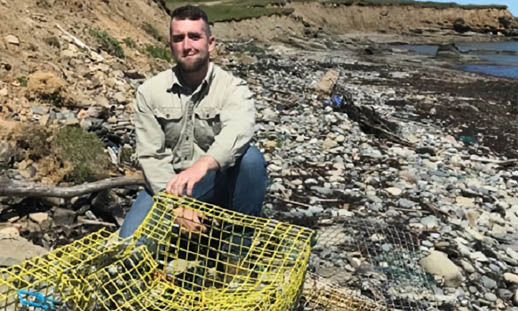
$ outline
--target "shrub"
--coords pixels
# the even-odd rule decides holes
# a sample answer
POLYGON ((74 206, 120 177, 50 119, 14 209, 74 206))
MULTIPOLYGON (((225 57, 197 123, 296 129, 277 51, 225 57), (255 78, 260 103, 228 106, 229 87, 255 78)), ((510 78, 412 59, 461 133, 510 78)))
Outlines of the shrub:
POLYGON ((111 55, 115 56, 119 58, 124 58, 124 52, 119 42, 112 36, 106 32, 96 29, 90 29, 90 35, 94 37, 98 40, 101 49, 104 50, 111 55))
POLYGON ((104 153, 103 145, 101 141, 95 134, 86 132, 78 127, 66 126, 58 130, 56 137, 56 143, 62 158, 68 161, 72 164, 73 168, 65 177, 66 181, 78 182, 91 181, 107 177, 106 171, 109 164, 108 160, 104 153))
POLYGON ((171 57, 170 50, 166 48, 156 46, 148 44, 145 48, 146 53, 151 57, 165 60, 169 62, 171 61, 171 57))
POLYGON ((19 76, 18 78, 17 76, 17 81, 19 82, 21 86, 27 87, 28 83, 28 78, 24 76, 19 76))
POLYGON ((135 41, 128 37, 124 39, 123 40, 124 44, 129 48, 134 49, 138 46, 136 45, 135 41))

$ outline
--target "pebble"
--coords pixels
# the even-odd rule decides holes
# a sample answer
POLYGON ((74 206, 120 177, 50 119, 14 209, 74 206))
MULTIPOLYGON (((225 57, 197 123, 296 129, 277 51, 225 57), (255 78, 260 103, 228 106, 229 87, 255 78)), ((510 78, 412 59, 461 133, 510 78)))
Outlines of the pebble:
POLYGON ((504 273, 503 276, 504 280, 510 283, 518 284, 518 275, 512 273, 506 272, 508 273, 504 273))

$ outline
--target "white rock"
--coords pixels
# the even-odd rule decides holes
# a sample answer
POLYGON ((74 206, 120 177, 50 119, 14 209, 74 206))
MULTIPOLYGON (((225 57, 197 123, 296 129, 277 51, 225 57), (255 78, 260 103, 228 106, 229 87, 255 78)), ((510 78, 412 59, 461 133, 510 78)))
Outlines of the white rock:
POLYGON ((4 37, 5 42, 9 44, 18 45, 20 44, 20 42, 18 38, 16 36, 12 35, 8 35, 4 37))
POLYGON ((403 190, 396 187, 389 187, 384 190, 393 196, 400 196, 402 194, 403 190))
POLYGON ((488 260, 488 258, 481 252, 475 252, 471 254, 470 255, 470 259, 481 262, 487 262, 488 260))
POLYGON ((475 272, 475 269, 471 263, 470 263, 465 260, 461 260, 461 264, 463 268, 466 272, 471 273, 475 272))
POLYGON ((474 207, 474 199, 472 198, 470 198, 459 196, 457 197, 456 198, 456 203, 461 206, 464 207, 474 207))
POLYGON ((47 213, 41 212, 37 212, 39 213, 33 213, 29 214, 29 218, 38 224, 41 224, 46 221, 49 220, 49 216, 47 213))
POLYGON ((503 274, 503 278, 508 282, 518 284, 518 275, 511 273, 508 272, 503 274))
POLYGON ((461 269, 452 262, 445 253, 437 251, 432 251, 430 255, 422 259, 420 263, 424 270, 429 273, 443 277, 445 282, 446 286, 452 287, 456 287, 460 284, 462 276, 461 273, 461 269))

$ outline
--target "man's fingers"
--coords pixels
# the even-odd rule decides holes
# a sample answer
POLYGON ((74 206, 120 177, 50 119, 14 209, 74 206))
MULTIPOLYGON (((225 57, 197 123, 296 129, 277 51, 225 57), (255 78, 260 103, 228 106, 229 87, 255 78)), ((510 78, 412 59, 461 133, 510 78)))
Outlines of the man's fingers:
POLYGON ((192 196, 192 193, 195 182, 191 180, 187 183, 187 188, 186 193, 188 196, 192 196))

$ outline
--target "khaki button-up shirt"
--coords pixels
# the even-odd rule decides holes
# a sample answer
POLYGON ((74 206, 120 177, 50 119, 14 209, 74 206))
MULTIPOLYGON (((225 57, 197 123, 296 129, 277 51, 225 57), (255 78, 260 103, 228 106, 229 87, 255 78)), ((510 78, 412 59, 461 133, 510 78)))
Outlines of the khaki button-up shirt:
POLYGON ((197 89, 193 91, 180 83, 176 68, 162 72, 148 80, 138 88, 136 99, 136 117, 135 122, 137 155, 149 188, 155 193, 163 189, 176 172, 186 169, 203 155, 211 156, 218 162, 221 170, 232 166, 247 148, 253 134, 255 119, 255 110, 251 92, 244 81, 233 76, 219 67, 211 63, 206 77, 197 89))

